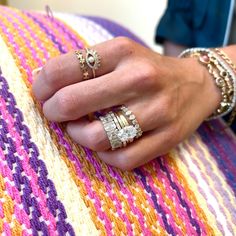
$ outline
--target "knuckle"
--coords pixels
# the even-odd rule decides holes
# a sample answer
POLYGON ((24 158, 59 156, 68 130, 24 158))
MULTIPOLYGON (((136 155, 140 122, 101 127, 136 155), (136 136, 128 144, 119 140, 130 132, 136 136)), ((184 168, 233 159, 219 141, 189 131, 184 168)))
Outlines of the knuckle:
POLYGON ((139 71, 137 78, 137 83, 141 85, 143 87, 151 88, 156 85, 156 67, 149 63, 143 63, 141 69, 139 71))
POLYGON ((115 37, 115 42, 116 50, 122 52, 122 54, 127 56, 133 54, 134 52, 134 42, 130 39, 126 37, 121 36, 116 38, 115 37))

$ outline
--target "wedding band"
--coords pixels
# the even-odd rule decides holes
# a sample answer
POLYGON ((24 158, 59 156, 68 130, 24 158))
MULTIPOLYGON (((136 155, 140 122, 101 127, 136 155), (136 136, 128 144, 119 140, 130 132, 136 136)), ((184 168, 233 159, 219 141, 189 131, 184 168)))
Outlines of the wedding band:
POLYGON ((112 150, 114 150, 122 147, 122 143, 120 139, 117 136, 117 132, 118 130, 116 125, 111 115, 112 112, 108 112, 105 116, 100 116, 99 118, 101 121, 103 125, 105 131, 109 140, 111 147, 112 150))
POLYGON ((93 78, 97 77, 96 76, 95 70, 97 70, 101 65, 101 59, 99 55, 96 50, 85 48, 86 50, 86 54, 85 59, 88 66, 92 71, 93 75, 93 78))
POLYGON ((83 76, 83 80, 85 80, 89 79, 89 74, 88 69, 85 63, 85 60, 81 51, 80 50, 76 50, 75 52, 76 56, 79 61, 80 66, 83 76))
POLYGON ((141 137, 143 132, 135 116, 127 107, 123 105, 120 109, 122 110, 125 116, 134 127, 136 129, 137 133, 135 137, 136 138, 137 138, 141 137))
POLYGON ((110 142, 111 148, 113 150, 124 147, 129 143, 133 142, 136 137, 136 139, 140 137, 141 137, 142 133, 143 133, 134 114, 126 107, 124 106, 120 106, 122 107, 118 107, 115 111, 111 111, 104 115, 99 117, 103 125, 105 131, 110 142))

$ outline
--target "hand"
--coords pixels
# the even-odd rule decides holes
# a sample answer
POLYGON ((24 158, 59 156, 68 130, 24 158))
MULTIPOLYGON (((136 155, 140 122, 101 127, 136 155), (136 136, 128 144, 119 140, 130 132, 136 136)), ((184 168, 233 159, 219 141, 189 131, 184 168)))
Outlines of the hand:
POLYGON ((107 163, 124 170, 130 170, 166 153, 196 130, 201 123, 216 109, 220 101, 220 93, 205 67, 201 65, 194 58, 181 59, 162 56, 126 38, 121 37, 100 44, 93 47, 101 57, 102 65, 96 72, 96 78, 83 81, 78 60, 73 52, 61 56, 50 60, 43 68, 33 84, 33 91, 37 100, 44 101, 43 112, 48 120, 60 122, 67 122, 67 132, 74 141, 93 150, 98 152, 98 156, 107 163), (144 133, 142 137, 125 147, 114 151, 109 150, 110 144, 100 120, 89 121, 87 117, 89 113, 108 108, 125 104, 135 115, 144 133))

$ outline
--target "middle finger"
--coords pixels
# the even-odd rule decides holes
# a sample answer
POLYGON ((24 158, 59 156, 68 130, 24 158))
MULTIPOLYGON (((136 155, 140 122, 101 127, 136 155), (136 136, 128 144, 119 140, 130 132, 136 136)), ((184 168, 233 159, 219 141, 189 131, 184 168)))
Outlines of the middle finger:
POLYGON ((96 80, 89 80, 79 83, 72 85, 67 86, 61 89, 57 92, 49 99, 44 103, 43 108, 44 113, 47 118, 52 121, 63 122, 65 121, 76 120, 90 113, 101 110, 121 104, 123 104, 127 101, 139 96, 136 91, 131 91, 130 88, 132 86, 133 80, 128 77, 133 75, 128 75, 124 78, 124 70, 119 70, 106 75, 102 76, 96 80))

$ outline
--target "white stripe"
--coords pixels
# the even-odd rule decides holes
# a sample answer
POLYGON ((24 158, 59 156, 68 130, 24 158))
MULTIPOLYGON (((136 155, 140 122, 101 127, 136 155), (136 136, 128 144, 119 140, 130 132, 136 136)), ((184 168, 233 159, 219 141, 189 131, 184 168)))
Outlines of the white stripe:
POLYGON ((65 22, 68 25, 80 35, 89 45, 90 46, 100 43, 113 38, 113 37, 109 32, 99 25, 92 21, 83 17, 68 14, 60 13, 55 13, 54 16, 65 22))
POLYGON ((235 2, 234 0, 231 0, 229 12, 227 23, 225 34, 223 44, 223 46, 225 46, 228 44, 231 28, 232 22, 234 10, 234 6, 235 2))
POLYGON ((224 231, 224 235, 231 236, 232 234, 228 228, 227 223, 227 221, 225 217, 222 213, 220 207, 220 206, 217 200, 211 192, 208 184, 202 177, 200 172, 198 168, 194 163, 192 160, 191 156, 189 154, 184 148, 181 143, 180 145, 180 149, 183 155, 182 156, 185 162, 188 163, 188 166, 191 166, 191 172, 194 173, 196 180, 197 184, 198 182, 198 186, 204 193, 206 197, 207 195, 207 202, 214 210, 216 214, 217 218, 216 220, 221 223, 222 226, 224 231))

